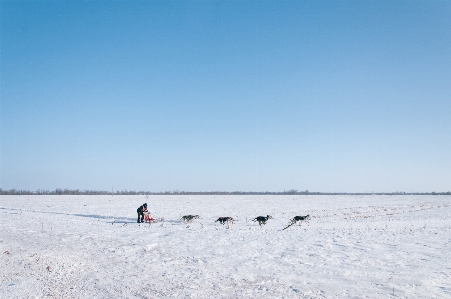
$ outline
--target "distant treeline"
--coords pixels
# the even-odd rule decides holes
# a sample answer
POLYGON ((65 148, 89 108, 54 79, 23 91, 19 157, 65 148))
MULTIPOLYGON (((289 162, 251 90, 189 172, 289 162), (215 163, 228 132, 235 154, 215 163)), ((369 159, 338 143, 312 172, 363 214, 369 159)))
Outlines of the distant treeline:
POLYGON ((114 192, 108 191, 94 190, 62 189, 58 188, 52 191, 38 189, 37 191, 21 190, 14 189, 6 190, 0 189, 0 195, 451 195, 451 191, 445 192, 380 192, 376 193, 370 192, 362 192, 358 193, 346 192, 310 192, 307 190, 303 191, 293 190, 295 189, 281 192, 272 192, 268 191, 264 192, 256 192, 236 191, 231 192, 217 191, 205 192, 173 191, 157 192, 143 191, 123 190, 114 192))

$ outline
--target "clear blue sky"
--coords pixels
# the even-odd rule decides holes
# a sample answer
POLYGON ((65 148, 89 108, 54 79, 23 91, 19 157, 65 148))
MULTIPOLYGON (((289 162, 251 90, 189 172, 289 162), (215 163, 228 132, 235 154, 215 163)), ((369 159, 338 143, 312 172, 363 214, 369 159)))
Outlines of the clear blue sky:
POLYGON ((429 191, 451 191, 451 1, 90 1, 1 1, 1 127, 0 188, 33 190, 61 188, 111 190, 190 191, 280 191, 292 189, 315 191, 429 191))

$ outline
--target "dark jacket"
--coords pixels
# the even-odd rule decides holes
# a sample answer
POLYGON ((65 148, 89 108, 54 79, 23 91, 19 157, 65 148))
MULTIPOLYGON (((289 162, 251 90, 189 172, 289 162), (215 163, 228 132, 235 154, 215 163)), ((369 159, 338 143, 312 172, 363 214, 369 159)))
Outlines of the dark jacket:
POLYGON ((147 207, 144 207, 144 205, 142 205, 137 209, 137 213, 142 213, 146 211, 147 211, 147 207))

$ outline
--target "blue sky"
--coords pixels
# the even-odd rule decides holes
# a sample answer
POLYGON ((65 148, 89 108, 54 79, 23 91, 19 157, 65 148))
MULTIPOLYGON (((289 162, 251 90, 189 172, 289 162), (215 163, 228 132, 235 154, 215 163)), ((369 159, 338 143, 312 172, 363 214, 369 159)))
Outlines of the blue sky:
POLYGON ((374 191, 450 191, 451 184, 451 1, 81 1, 1 1, 1 126, 0 187, 32 190, 61 188, 110 190, 191 191, 277 191, 290 190, 367 192, 374 191))

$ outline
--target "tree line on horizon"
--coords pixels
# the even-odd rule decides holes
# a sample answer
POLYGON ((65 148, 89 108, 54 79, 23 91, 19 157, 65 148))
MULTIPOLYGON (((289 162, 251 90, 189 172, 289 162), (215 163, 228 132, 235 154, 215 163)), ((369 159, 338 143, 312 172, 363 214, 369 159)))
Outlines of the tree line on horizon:
POLYGON ((281 192, 273 192, 267 191, 263 192, 243 191, 235 191, 231 192, 223 191, 173 191, 155 192, 145 191, 123 190, 114 192, 110 191, 94 190, 66 189, 57 188, 51 191, 47 190, 39 189, 35 191, 14 189, 6 190, 0 189, 0 195, 112 195, 110 196, 119 195, 451 195, 451 191, 443 192, 309 192, 308 190, 300 191, 293 189, 281 192))

